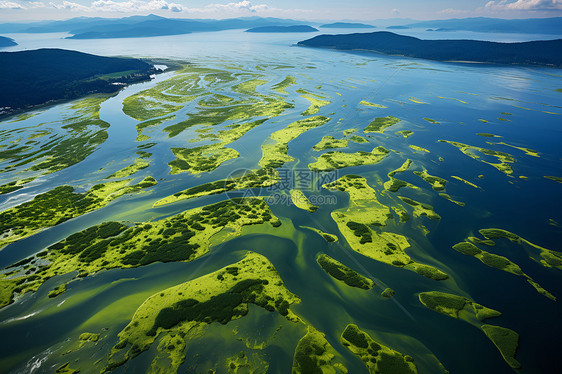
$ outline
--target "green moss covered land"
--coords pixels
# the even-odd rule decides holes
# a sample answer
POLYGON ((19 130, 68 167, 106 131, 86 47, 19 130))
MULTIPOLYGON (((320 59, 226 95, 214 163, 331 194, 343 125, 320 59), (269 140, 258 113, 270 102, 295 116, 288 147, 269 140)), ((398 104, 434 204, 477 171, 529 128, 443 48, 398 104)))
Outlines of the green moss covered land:
MULTIPOLYGON (((226 324, 249 314, 249 304, 253 304, 272 312, 276 312, 293 322, 299 322, 299 318, 290 309, 291 305, 301 302, 298 297, 286 289, 279 275, 267 258, 250 252, 243 260, 207 275, 162 291, 150 297, 137 309, 132 320, 119 334, 119 342, 113 347, 107 369, 112 369, 121 365, 148 349, 157 339, 172 339, 177 335, 184 337, 214 323, 226 324)), ((185 345, 160 345, 158 347, 161 355, 167 356, 172 369, 176 369, 185 359, 183 352, 185 345)))
POLYGON ((361 359, 370 373, 382 373, 389 374, 393 373, 400 374, 414 374, 418 373, 414 360, 411 356, 405 355, 375 341, 355 324, 347 325, 340 338, 341 343, 345 346, 355 355, 361 359))
MULTIPOLYGON (((510 372, 555 372, 559 287, 562 253, 558 238, 562 220, 557 209, 561 162, 543 138, 554 141, 556 133, 543 136, 560 115, 559 104, 548 99, 558 75, 525 68, 525 91, 516 98, 507 97, 522 84, 514 68, 487 81, 496 66, 467 66, 349 53, 310 58, 318 51, 294 48, 285 53, 269 53, 265 39, 258 49, 264 54, 254 59, 251 37, 231 56, 209 58, 187 43, 176 51, 193 53, 193 61, 154 60, 170 68, 152 80, 111 95, 100 94, 7 118, 0 126, 0 372, 109 373, 166 373, 424 374, 510 372), (461 70, 475 78, 486 68, 486 79, 448 84, 461 70), (537 126, 527 138, 520 135, 530 123, 537 126)), ((237 24, 264 21, 252 18, 236 20, 237 24)), ((189 38, 205 38, 207 33, 194 33, 189 38)), ((153 23, 165 22, 151 15, 153 23)))
MULTIPOLYGON (((397 233, 384 230, 388 221, 394 218, 390 207, 379 202, 376 191, 367 184, 366 178, 355 175, 347 175, 334 182, 323 185, 324 188, 332 190, 343 191, 349 194, 350 203, 348 208, 337 210, 331 213, 332 218, 335 222, 351 248, 355 251, 369 258, 394 266, 410 270, 429 278, 437 280, 443 280, 448 278, 447 274, 432 266, 416 262, 405 251, 411 246, 407 237, 397 233)), ((414 204, 414 216, 419 217, 424 215, 431 219, 439 218, 430 206, 417 203, 412 200, 410 205, 414 204), (418 214, 420 209, 424 210, 418 214)))

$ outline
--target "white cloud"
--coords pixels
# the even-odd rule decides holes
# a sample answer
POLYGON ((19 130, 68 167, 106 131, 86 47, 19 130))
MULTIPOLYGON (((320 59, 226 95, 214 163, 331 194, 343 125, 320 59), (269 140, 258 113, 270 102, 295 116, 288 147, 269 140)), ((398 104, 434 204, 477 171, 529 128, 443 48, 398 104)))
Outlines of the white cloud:
POLYGON ((393 16, 398 16, 400 15, 400 11, 397 9, 392 9, 392 12, 393 16))
POLYGON ((471 14, 472 13, 471 11, 455 9, 451 8, 449 8, 438 11, 439 15, 440 14, 451 16, 455 16, 471 14))
POLYGON ((489 1, 485 6, 486 9, 493 10, 523 10, 521 11, 530 10, 536 11, 555 10, 562 10, 562 0, 518 0, 514 2, 508 2, 508 0, 501 0, 497 1, 489 1))
POLYGON ((252 5, 250 1, 245 0, 236 3, 218 4, 209 4, 206 8, 219 10, 234 11, 244 11, 255 12, 268 9, 268 7, 266 4, 252 5))
MULTIPOLYGON (((161 10, 168 10, 174 12, 207 13, 254 13, 267 10, 274 11, 275 9, 269 7, 265 4, 259 4, 255 5, 247 0, 222 4, 214 3, 201 8, 187 8, 177 3, 168 2, 165 0, 148 0, 150 1, 134 0, 119 1, 109 0, 95 0, 89 6, 65 0, 61 3, 50 2, 49 5, 56 9, 62 9, 85 12, 117 12, 121 13, 132 12, 149 12, 161 10)), ((20 4, 12 3, 18 6, 20 4)))
POLYGON ((179 12, 183 10, 183 5, 175 3, 170 3, 164 0, 152 0, 148 1, 134 0, 129 0, 121 2, 110 0, 97 0, 92 2, 90 6, 87 6, 68 1, 63 1, 62 4, 57 4, 53 2, 48 3, 50 6, 56 9, 63 9, 75 11, 90 12, 118 12, 122 13, 131 12, 148 12, 160 10, 169 10, 173 12, 179 12))
POLYGON ((8 1, 0 1, 0 9, 26 9, 23 6, 17 3, 8 1))

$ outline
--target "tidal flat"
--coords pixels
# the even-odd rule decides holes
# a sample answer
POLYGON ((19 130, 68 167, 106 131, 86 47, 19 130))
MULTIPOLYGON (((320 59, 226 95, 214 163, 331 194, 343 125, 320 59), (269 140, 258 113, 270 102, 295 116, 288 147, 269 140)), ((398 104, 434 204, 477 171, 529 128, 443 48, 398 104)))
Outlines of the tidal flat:
POLYGON ((7 372, 28 372, 37 364, 40 372, 69 372, 354 373, 513 373, 555 372, 559 336, 561 256, 558 198, 561 161, 557 116, 546 112, 559 112, 560 78, 542 69, 449 64, 390 57, 263 45, 256 50, 215 55, 193 49, 177 70, 157 75, 153 81, 127 87, 114 96, 93 96, 9 119, 0 123, 0 337, 0 367, 7 372), (526 89, 521 88, 520 76, 529 77, 526 89))

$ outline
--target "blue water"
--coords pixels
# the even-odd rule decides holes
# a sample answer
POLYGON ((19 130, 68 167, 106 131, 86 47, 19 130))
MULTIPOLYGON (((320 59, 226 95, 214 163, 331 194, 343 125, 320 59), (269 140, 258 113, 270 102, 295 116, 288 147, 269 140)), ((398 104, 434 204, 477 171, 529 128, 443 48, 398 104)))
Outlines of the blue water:
MULTIPOLYGON (((477 260, 452 251, 451 246, 482 228, 497 227, 512 231, 532 242, 554 250, 561 250, 562 227, 549 224, 549 219, 562 224, 561 184, 543 177, 549 175, 562 177, 562 92, 562 69, 443 63, 363 53, 351 53, 295 47, 295 43, 315 34, 250 34, 238 30, 141 39, 67 40, 64 34, 13 34, 20 45, 5 49, 11 51, 43 47, 74 49, 95 54, 183 59, 201 66, 223 69, 231 65, 262 75, 270 82, 258 90, 262 93, 291 74, 298 82, 287 90, 296 107, 258 127, 230 145, 242 155, 210 173, 169 175, 168 162, 174 159, 169 147, 191 147, 189 131, 168 140, 160 125, 153 133, 152 164, 138 176, 153 175, 160 183, 151 193, 121 198, 107 206, 12 244, 0 251, 0 268, 35 253, 77 231, 108 220, 143 221, 157 219, 225 199, 222 194, 151 209, 156 200, 195 185, 224 178, 237 168, 256 168, 261 152, 259 147, 270 134, 296 120, 309 104, 296 93, 298 87, 324 94, 331 102, 318 113, 333 118, 327 125, 307 132, 290 143, 289 154, 297 159, 286 168, 303 168, 321 153, 310 149, 325 135, 341 136, 344 129, 359 128, 359 133, 375 117, 393 115, 403 121, 381 134, 370 134, 369 144, 350 144, 348 151, 368 151, 380 144, 393 151, 381 164, 340 169, 337 173, 364 175, 385 204, 396 202, 395 194, 383 194, 378 181, 386 181, 388 172, 400 166, 408 157, 414 161, 413 171, 425 167, 429 173, 447 179, 447 194, 467 204, 462 208, 438 196, 427 183, 409 171, 396 176, 421 188, 415 190, 403 189, 397 194, 432 204, 442 220, 419 219, 391 227, 411 239, 411 258, 439 267, 451 275, 448 281, 437 282, 366 258, 350 250, 341 234, 338 244, 328 244, 316 234, 299 226, 312 226, 338 234, 329 212, 347 206, 347 194, 317 191, 337 197, 335 205, 322 206, 314 215, 284 204, 272 205, 273 214, 292 221, 297 230, 291 238, 261 234, 243 236, 227 242, 193 263, 168 263, 127 270, 116 269, 70 283, 68 292, 55 299, 47 299, 47 292, 68 278, 51 279, 37 291, 0 310, 0 372, 27 372, 38 362, 33 372, 49 372, 69 360, 59 354, 82 332, 84 322, 125 297, 132 296, 132 301, 97 329, 107 328, 99 345, 72 356, 79 363, 105 357, 140 303, 154 292, 197 277, 236 261, 249 249, 265 255, 272 261, 289 289, 304 300, 293 310, 323 333, 338 352, 346 358, 351 373, 365 372, 364 366, 339 343, 339 336, 347 323, 355 323, 385 344, 415 358, 421 374, 438 372, 434 356, 452 373, 511 373, 492 343, 475 326, 428 310, 417 301, 417 292, 433 290, 462 294, 503 313, 501 317, 487 322, 515 330, 521 337, 517 359, 522 363, 522 373, 553 373, 562 370, 557 358, 562 330, 559 323, 561 305, 538 294, 524 279, 483 265, 477 260), (351 289, 331 278, 314 261, 323 252, 359 271, 358 263, 375 277, 375 283, 395 289, 395 298, 387 301, 376 294, 379 288, 369 291, 351 289), (491 166, 468 157, 442 139, 507 152, 515 157, 513 176, 507 176, 491 166), (518 149, 486 142, 502 142, 539 151, 540 158, 529 156, 518 149), (479 185, 478 190, 452 178, 453 174, 479 185), (358 104, 362 99, 388 107, 372 108, 358 104), (408 129, 415 133, 406 139, 394 132, 408 129), (422 146, 431 152, 413 152, 409 145, 422 146), (288 65, 282 69, 258 69, 271 64, 288 65), (492 133, 502 138, 484 138, 475 133, 492 133), (430 229, 426 238, 419 230, 419 223, 430 229), (432 124, 423 118, 434 119, 441 124, 432 124)), ((0 197, 1 210, 65 183, 84 189, 134 160, 137 149, 135 121, 122 113, 122 100, 173 75, 165 72, 153 81, 129 87, 103 103, 99 116, 110 124, 108 141, 83 162, 34 182, 31 187, 0 197)), ((490 251, 508 257, 555 296, 562 297, 561 275, 559 269, 545 268, 529 257, 525 248, 501 239, 490 251)), ((56 130, 68 104, 52 107, 25 121, 0 124, 0 129, 18 129, 49 122, 56 130)), ((284 345, 269 348, 270 372, 288 372, 293 351, 299 337, 289 336, 284 345)), ((418 30, 406 30, 407 35, 489 39, 501 41, 528 40, 531 36, 463 33, 429 33, 418 30)), ((150 362, 152 351, 133 359, 130 370, 144 370, 150 362)), ((201 355, 201 362, 216 358, 209 349, 192 347, 201 355)), ((19 176, 5 172, 0 177, 2 184, 19 176)), ((2 145, 31 130, 1 138, 2 145)), ((221 344, 212 333, 206 343, 221 344)), ((252 318, 261 319, 259 310, 251 309, 252 318)), ((189 357, 182 370, 190 367, 189 357)))

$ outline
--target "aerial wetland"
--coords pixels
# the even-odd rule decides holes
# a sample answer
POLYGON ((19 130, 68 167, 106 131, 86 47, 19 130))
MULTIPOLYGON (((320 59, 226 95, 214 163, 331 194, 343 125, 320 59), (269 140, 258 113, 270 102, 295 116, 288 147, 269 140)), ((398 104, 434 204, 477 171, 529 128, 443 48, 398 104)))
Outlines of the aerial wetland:
POLYGON ((275 46, 270 58, 253 50, 220 58, 200 55, 174 60, 172 68, 148 82, 128 86, 115 95, 96 95, 4 119, 0 124, 0 344, 0 372, 73 373, 132 372, 187 373, 552 373, 560 371, 562 272, 562 155, 560 129, 562 118, 562 76, 558 69, 441 63, 375 55, 283 47, 275 46))

